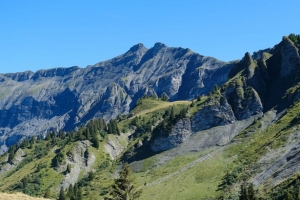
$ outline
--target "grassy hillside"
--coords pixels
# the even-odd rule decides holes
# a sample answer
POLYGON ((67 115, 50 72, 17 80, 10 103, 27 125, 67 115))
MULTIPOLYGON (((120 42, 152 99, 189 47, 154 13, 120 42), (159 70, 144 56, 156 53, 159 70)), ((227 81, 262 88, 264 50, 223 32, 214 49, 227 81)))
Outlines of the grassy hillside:
POLYGON ((9 200, 7 199, 12 200, 47 200, 44 198, 37 198, 31 197, 27 195, 21 194, 23 193, 8 194, 4 193, 0 193, 0 200, 9 200))
POLYGON ((176 112, 182 107, 190 105, 189 101, 175 102, 165 102, 158 99, 153 99, 145 98, 140 101, 130 116, 119 116, 118 129, 121 130, 121 136, 116 133, 108 134, 109 127, 102 127, 101 120, 96 120, 79 129, 77 132, 52 134, 54 133, 50 132, 44 141, 39 139, 32 142, 31 139, 24 141, 15 148, 9 152, 0 157, 2 172, 1 170, 0 177, 1 181, 0 186, 0 191, 18 191, 23 192, 32 196, 43 196, 48 190, 52 198, 56 198, 61 186, 68 187, 76 183, 81 190, 84 198, 92 199, 107 194, 112 183, 115 172, 118 167, 118 160, 113 160, 105 148, 108 142, 114 140, 127 150, 134 146, 140 137, 150 136, 150 132, 146 132, 141 135, 135 133, 151 120, 155 120, 153 126, 161 119, 163 114, 174 105, 176 112), (8 157, 12 151, 15 155, 11 162, 8 157), (128 142, 128 134, 136 135, 128 142), (95 137, 99 142, 99 147, 95 147, 95 137), (139 119, 136 125, 131 124, 134 119, 139 119), (79 177, 70 181, 70 176, 79 177), (85 166, 85 160, 90 163, 85 166), (87 150, 88 156, 84 155, 87 150), (80 163, 75 159, 83 161, 80 163), (68 172, 68 166, 71 172, 68 172))

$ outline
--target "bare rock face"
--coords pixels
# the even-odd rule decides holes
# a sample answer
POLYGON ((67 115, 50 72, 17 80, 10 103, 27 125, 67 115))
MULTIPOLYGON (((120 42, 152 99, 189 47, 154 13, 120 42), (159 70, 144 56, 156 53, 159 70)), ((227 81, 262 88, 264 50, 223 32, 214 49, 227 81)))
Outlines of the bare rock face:
POLYGON ((181 144, 182 143, 191 136, 192 132, 191 125, 191 120, 188 118, 183 118, 178 121, 172 129, 168 137, 163 137, 157 138, 154 142, 151 147, 152 150, 156 152, 171 149, 181 144))
POLYGON ((295 47, 293 43, 288 37, 284 37, 281 43, 281 54, 282 60, 280 73, 281 77, 283 77, 290 74, 292 71, 298 68, 299 70, 300 66, 299 51, 297 47, 295 47))
POLYGON ((208 129, 215 126, 219 126, 231 123, 233 123, 236 119, 233 112, 231 107, 223 96, 219 95, 213 95, 207 102, 207 103, 202 106, 197 113, 193 116, 192 121, 192 128, 193 132, 197 132, 206 129, 208 129))
POLYGON ((57 192, 62 187, 65 189, 69 187, 70 185, 74 185, 78 180, 80 174, 87 174, 92 168, 93 163, 94 163, 96 158, 94 154, 90 153, 88 157, 86 157, 85 152, 88 151, 88 148, 90 145, 89 141, 79 141, 74 147, 69 155, 67 155, 66 161, 64 165, 60 167, 58 171, 61 173, 66 171, 67 169, 67 165, 71 165, 71 169, 70 173, 66 173, 58 188, 57 187, 57 192))
POLYGON ((196 98, 198 94, 205 94, 212 90, 215 84, 220 85, 225 82, 232 64, 223 62, 211 57, 205 57, 193 52, 189 49, 167 47, 161 43, 156 43, 152 48, 148 49, 142 44, 137 44, 125 53, 112 59, 84 68, 75 67, 67 68, 58 68, 47 70, 40 70, 34 73, 30 71, 20 73, 0 74, 0 153, 5 152, 10 145, 14 144, 24 137, 39 134, 43 135, 50 129, 57 129, 72 130, 91 119, 96 117, 108 120, 116 116, 120 113, 127 114, 139 98, 146 94, 154 94, 159 97, 165 92, 173 100, 196 98))
MULTIPOLYGON (((25 158, 26 154, 20 147, 16 152, 15 154, 15 158, 10 162, 2 163, 0 166, 0 174, 2 174, 18 166, 19 163, 25 158)), ((7 160, 5 161, 8 161, 8 157, 7 155, 7 160)))

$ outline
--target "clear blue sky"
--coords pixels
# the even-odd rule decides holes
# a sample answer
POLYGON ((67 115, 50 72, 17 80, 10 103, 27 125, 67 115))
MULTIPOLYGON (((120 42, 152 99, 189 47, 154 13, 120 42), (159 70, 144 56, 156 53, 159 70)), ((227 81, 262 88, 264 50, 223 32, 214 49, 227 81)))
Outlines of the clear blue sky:
POLYGON ((131 0, 127 1, 75 0, 0 0, 0 73, 16 72, 20 71, 46 69, 58 67, 65 67, 78 66, 82 67, 112 58, 126 52, 130 47, 138 43, 142 43, 149 48, 153 46, 155 42, 162 42, 168 46, 189 48, 196 52, 206 56, 212 56, 224 61, 228 61, 242 58, 245 52, 251 52, 274 46, 281 41, 282 36, 291 33, 300 34, 300 0, 285 1, 281 0, 247 0, 243 1, 233 0, 163 0, 131 0))

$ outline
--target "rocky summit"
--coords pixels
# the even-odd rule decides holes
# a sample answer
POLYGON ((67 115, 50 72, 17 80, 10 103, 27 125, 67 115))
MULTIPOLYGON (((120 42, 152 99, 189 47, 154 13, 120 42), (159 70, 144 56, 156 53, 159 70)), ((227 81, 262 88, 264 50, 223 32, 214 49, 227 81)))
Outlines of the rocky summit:
POLYGON ((156 43, 152 48, 148 49, 142 44, 138 44, 132 47, 125 53, 112 59, 84 68, 75 67, 65 68, 56 68, 48 70, 40 70, 34 73, 30 71, 16 73, 0 74, 0 153, 6 152, 7 148, 26 136, 39 135, 45 136, 46 132, 52 129, 59 130, 73 130, 90 120, 94 118, 103 118, 107 121, 119 114, 127 114, 134 106, 137 100, 144 95, 154 94, 160 97, 164 92, 171 101, 191 99, 208 93, 216 85, 220 85, 227 81, 227 75, 232 67, 232 63, 226 63, 211 57, 202 56, 188 49, 168 47, 161 43, 156 43))

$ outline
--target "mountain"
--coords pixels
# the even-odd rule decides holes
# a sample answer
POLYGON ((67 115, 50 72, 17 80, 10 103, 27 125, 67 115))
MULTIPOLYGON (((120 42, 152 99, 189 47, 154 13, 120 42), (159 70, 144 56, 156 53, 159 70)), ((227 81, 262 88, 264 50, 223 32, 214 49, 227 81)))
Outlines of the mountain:
POLYGON ((26 136, 39 135, 45 136, 47 131, 53 129, 58 130, 62 129, 68 131, 73 130, 92 119, 97 118, 103 118, 107 121, 119 114, 128 114, 139 98, 146 94, 154 94, 160 97, 163 93, 167 94, 171 101, 190 99, 206 94, 216 85, 222 85, 227 79, 227 75, 233 63, 226 63, 211 57, 202 56, 188 49, 168 47, 161 43, 156 43, 152 48, 148 49, 142 44, 138 44, 129 49, 126 53, 107 61, 101 62, 83 69, 78 67, 64 68, 58 68, 47 70, 40 70, 35 73, 28 71, 21 73, 0 74, 0 139, 1 153, 5 152, 7 148, 26 136))
MULTIPOLYGON (((298 199, 300 192, 300 173, 299 169, 300 107, 300 58, 299 54, 300 36, 290 35, 273 47, 251 55, 247 52, 241 60, 224 65, 218 69, 229 68, 224 82, 211 87, 210 91, 196 93, 179 90, 172 96, 169 90, 165 92, 173 101, 169 102, 164 98, 157 98, 158 93, 154 86, 138 99, 133 101, 126 86, 118 83, 135 104, 133 107, 129 104, 130 112, 124 115, 120 115, 106 123, 104 119, 94 119, 70 132, 58 131, 47 132, 45 139, 33 137, 25 138, 21 143, 11 146, 7 152, 0 156, 0 191, 6 192, 10 191, 21 192, 34 196, 43 196, 47 193, 51 198, 57 198, 62 188, 67 199, 72 199, 74 195, 82 196, 83 199, 102 199, 109 196, 113 184, 123 163, 128 161, 133 171, 132 179, 135 179, 136 185, 142 190, 141 199, 228 199, 240 199, 244 196, 254 195, 258 199, 298 199), (181 100, 177 94, 184 96, 189 100, 181 100)), ((180 85, 191 86, 194 79, 181 79, 189 81, 180 85)), ((192 71, 199 72, 197 67, 187 73, 192 77, 192 71)), ((150 88, 151 80, 144 86, 150 88)))

